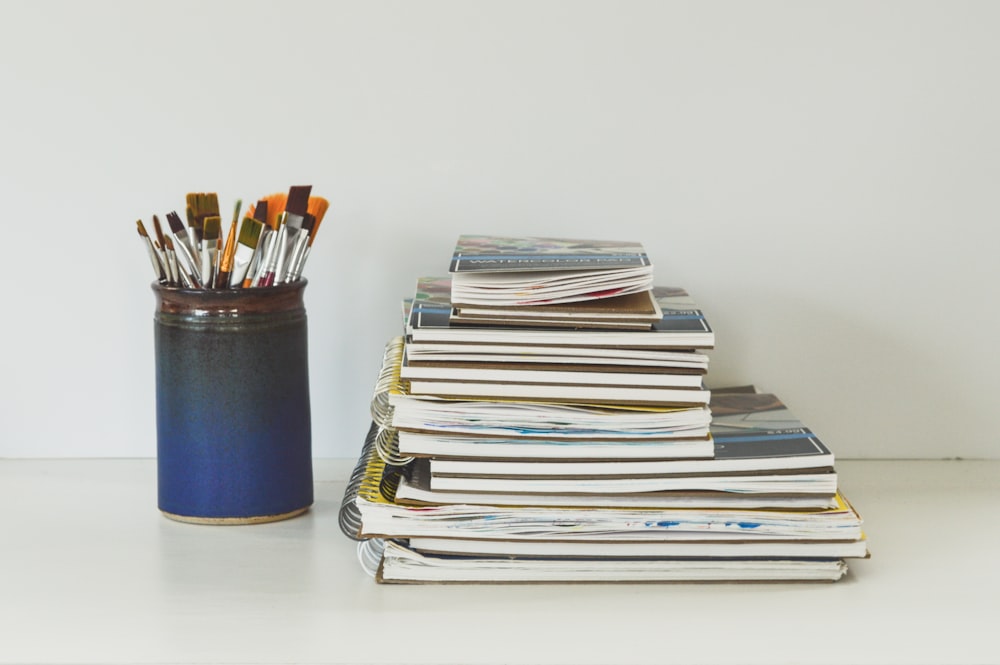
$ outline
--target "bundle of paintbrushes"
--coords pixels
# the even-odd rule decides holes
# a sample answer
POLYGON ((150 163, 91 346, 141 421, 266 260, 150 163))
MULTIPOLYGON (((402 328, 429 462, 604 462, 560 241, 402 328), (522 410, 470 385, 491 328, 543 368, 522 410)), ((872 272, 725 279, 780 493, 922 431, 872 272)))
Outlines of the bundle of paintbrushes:
POLYGON ((164 233, 158 217, 153 215, 155 240, 149 236, 141 220, 137 221, 138 232, 147 248, 156 279, 163 285, 203 289, 266 287, 298 281, 329 203, 325 198, 311 195, 311 186, 292 186, 287 194, 273 194, 250 206, 240 224, 241 201, 237 200, 225 243, 222 236, 222 222, 217 195, 213 193, 189 193, 186 198, 186 225, 177 212, 167 213, 168 232, 164 233))

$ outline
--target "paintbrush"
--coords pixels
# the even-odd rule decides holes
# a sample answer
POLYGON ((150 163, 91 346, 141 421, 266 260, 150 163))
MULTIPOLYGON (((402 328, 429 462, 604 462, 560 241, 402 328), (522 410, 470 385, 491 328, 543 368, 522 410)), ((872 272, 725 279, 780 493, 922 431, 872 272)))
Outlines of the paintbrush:
POLYGON ((164 267, 160 261, 150 238, 141 220, 137 220, 137 230, 147 249, 154 273, 159 283, 164 284, 168 281, 164 267))
POLYGON ((220 241, 221 227, 221 219, 217 216, 207 216, 203 222, 203 239, 201 257, 201 280, 204 287, 210 289, 215 287, 215 274, 218 262, 218 246, 220 241))
POLYGON ((258 265, 257 273, 252 284, 255 287, 266 287, 274 284, 278 260, 278 254, 282 244, 283 226, 283 214, 282 218, 279 222, 279 229, 270 231, 265 238, 266 245, 258 265))
POLYGON ((189 228, 193 229, 198 243, 191 249, 200 249, 204 236, 204 221, 207 217, 220 216, 217 193, 187 193, 186 202, 188 210, 188 218, 189 228))
POLYGON ((258 201, 253 213, 254 219, 262 223, 263 227, 261 231, 257 249, 243 285, 245 287, 256 287, 260 285, 260 281, 266 269, 270 249, 273 245, 276 231, 269 226, 268 221, 271 217, 271 211, 279 204, 274 202, 280 196, 280 204, 283 205, 284 195, 272 195, 258 201))
POLYGON ((189 205, 186 208, 187 231, 189 249, 194 253, 200 250, 202 235, 202 221, 196 217, 193 207, 189 205))
MULTIPOLYGON (((155 235, 154 246, 157 250, 157 254, 164 268, 167 269, 168 265, 165 252, 165 238, 157 215, 154 214, 152 218, 155 235)), ((167 277, 170 279, 169 270, 167 270, 168 274, 167 277)))
POLYGON ((315 217, 311 214, 307 212, 304 217, 302 226, 291 252, 288 264, 289 266, 283 281, 287 283, 298 281, 301 275, 304 262, 305 250, 306 250, 315 225, 315 217))
MULTIPOLYGON (((309 198, 307 211, 314 216, 316 220, 312 235, 314 238, 329 207, 328 200, 319 196, 310 196, 309 198)), ((312 240, 310 240, 310 245, 312 244, 312 240)))
POLYGON ((171 237, 165 237, 162 247, 164 262, 167 272, 168 284, 174 286, 179 285, 179 277, 176 262, 176 257, 173 248, 171 237))
POLYGON ((220 289, 229 287, 229 279, 233 264, 233 257, 236 247, 236 243, 237 221, 241 205, 241 201, 237 200, 233 216, 223 251, 215 286, 220 289))
POLYGON ((186 244, 187 238, 184 224, 176 212, 167 213, 167 221, 173 237, 178 263, 179 270, 183 281, 188 282, 196 288, 201 287, 200 274, 200 262, 195 260, 195 255, 186 244))
MULTIPOLYGON (((281 214, 285 211, 287 199, 287 194, 278 192, 268 195, 261 200, 266 204, 265 207, 266 217, 263 219, 255 215, 255 219, 259 219, 265 223, 272 230, 276 231, 279 227, 281 214)), ((260 200, 257 207, 260 208, 260 200)))
POLYGON ((296 280, 297 281, 302 273, 320 226, 329 206, 328 200, 322 197, 316 196, 310 196, 308 208, 308 212, 315 217, 315 222, 309 236, 308 242, 302 255, 298 262, 296 280))
POLYGON ((246 276, 249 268, 258 252, 259 241, 264 224, 258 220, 247 217, 242 222, 239 233, 239 238, 236 244, 232 260, 233 264, 229 283, 229 287, 236 288, 241 286, 249 286, 246 276))
POLYGON ((305 215, 308 213, 308 201, 312 186, 294 186, 290 188, 286 202, 283 220, 276 243, 272 283, 282 283, 285 279, 289 264, 290 255, 295 245, 301 230, 305 215))
POLYGON ((184 270, 181 267, 176 249, 173 237, 167 236, 166 239, 168 250, 168 258, 171 264, 172 269, 175 275, 174 283, 185 288, 196 288, 190 275, 184 270))

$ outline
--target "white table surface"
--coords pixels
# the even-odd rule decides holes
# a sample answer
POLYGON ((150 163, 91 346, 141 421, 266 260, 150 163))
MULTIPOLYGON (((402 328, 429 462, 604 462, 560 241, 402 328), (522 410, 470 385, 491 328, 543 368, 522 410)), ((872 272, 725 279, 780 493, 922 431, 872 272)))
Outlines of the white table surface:
POLYGON ((849 576, 835 584, 380 586, 363 574, 355 558, 355 544, 340 534, 336 516, 351 460, 316 460, 316 506, 305 516, 275 524, 237 527, 195 526, 168 521, 156 511, 155 460, 0 461, 0 662, 37 663, 675 663, 1000 663, 1000 462, 930 462, 838 461, 842 489, 864 516, 874 558, 851 563, 849 576))

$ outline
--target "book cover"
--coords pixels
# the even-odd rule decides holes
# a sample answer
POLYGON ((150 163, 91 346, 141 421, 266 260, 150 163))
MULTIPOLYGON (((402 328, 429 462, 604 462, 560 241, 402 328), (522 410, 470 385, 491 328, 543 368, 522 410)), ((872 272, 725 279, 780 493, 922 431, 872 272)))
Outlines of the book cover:
POLYGON ((595 270, 637 267, 652 267, 651 262, 640 243, 627 241, 593 240, 529 237, 507 237, 488 235, 461 235, 457 242, 449 269, 453 273, 536 271, 595 270))

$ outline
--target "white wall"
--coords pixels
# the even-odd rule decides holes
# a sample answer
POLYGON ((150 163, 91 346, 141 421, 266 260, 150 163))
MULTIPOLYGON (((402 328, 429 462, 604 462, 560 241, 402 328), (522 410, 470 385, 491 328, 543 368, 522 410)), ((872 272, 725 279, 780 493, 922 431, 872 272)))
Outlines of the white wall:
POLYGON ((317 456, 354 456, 367 429, 367 403, 385 340, 398 331, 398 307, 418 276, 444 273, 455 238, 462 232, 634 239, 646 244, 660 283, 685 286, 699 300, 718 334, 710 374, 715 384, 752 382, 779 395, 843 457, 994 457, 997 453, 991 417, 1000 388, 997 248, 1000 169, 1000 4, 959 2, 649 2, 171 2, 5 3, 0 6, 0 189, 3 199, 5 289, 0 364, 0 457, 148 456, 155 454, 151 277, 133 222, 181 207, 186 191, 217 190, 226 205, 307 182, 333 202, 307 269, 314 443, 317 456))

